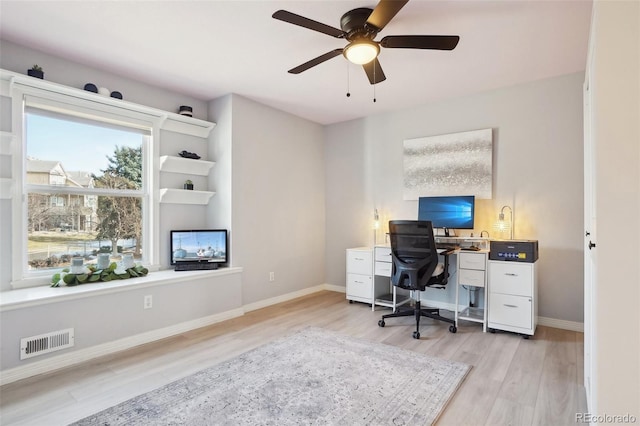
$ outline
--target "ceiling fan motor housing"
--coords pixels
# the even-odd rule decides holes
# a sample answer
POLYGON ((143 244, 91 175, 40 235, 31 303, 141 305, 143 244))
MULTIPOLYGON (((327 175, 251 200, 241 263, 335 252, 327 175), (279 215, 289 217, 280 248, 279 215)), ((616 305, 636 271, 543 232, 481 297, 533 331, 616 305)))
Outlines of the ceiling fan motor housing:
POLYGON ((361 38, 366 38, 371 40, 375 37, 379 30, 373 27, 366 25, 367 20, 373 11, 371 8, 357 8, 346 13, 341 17, 340 24, 341 28, 346 34, 345 38, 350 41, 351 41, 361 38))

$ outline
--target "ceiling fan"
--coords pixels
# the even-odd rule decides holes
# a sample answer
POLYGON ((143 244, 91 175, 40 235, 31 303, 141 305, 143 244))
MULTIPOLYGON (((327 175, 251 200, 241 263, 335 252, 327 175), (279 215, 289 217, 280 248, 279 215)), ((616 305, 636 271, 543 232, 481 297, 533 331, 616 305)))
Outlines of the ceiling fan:
POLYGON ((289 70, 289 73, 298 74, 337 56, 341 54, 351 62, 362 66, 369 80, 372 85, 383 82, 386 78, 377 57, 380 51, 380 45, 384 48, 398 48, 421 49, 453 50, 459 42, 459 36, 443 35, 405 35, 387 36, 378 41, 374 40, 377 35, 410 0, 380 0, 375 9, 365 8, 357 8, 347 12, 341 17, 340 24, 341 29, 336 28, 284 10, 278 10, 272 16, 273 18, 329 35, 336 38, 346 39, 349 43, 346 47, 332 50, 298 66, 289 70))

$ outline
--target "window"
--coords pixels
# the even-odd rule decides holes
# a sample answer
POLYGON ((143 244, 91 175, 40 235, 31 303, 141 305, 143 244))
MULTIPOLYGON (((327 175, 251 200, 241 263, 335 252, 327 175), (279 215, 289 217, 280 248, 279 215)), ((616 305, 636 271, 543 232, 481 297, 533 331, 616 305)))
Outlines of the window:
POLYGON ((110 253, 115 261, 124 253, 133 253, 135 261, 148 263, 149 256, 145 241, 150 228, 150 200, 150 180, 147 173, 152 130, 151 124, 144 126, 113 118, 113 114, 85 110, 78 114, 78 108, 65 109, 65 104, 43 103, 27 98, 24 114, 24 132, 23 139, 24 167, 22 179, 26 199, 22 211, 23 235, 22 277, 27 278, 42 275, 51 275, 53 270, 69 266, 72 257, 83 256, 85 264, 96 262, 98 253, 110 253))

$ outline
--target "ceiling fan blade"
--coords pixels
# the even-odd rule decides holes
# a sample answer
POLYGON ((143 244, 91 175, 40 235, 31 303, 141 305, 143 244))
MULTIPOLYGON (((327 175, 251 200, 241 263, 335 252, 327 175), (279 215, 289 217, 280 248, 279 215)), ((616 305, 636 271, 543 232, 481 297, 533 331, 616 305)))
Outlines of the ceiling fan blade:
POLYGON ((343 49, 336 49, 331 51, 317 57, 307 62, 289 70, 288 72, 294 74, 298 74, 321 63, 333 58, 343 53, 343 49))
POLYGON ((408 0, 380 0, 380 1, 368 18, 366 22, 367 25, 375 27, 380 32, 392 19, 408 2, 408 0))
POLYGON ((453 50, 458 44, 460 37, 458 36, 432 35, 409 35, 407 36, 386 36, 381 40, 380 45, 385 48, 401 48, 424 49, 447 50, 453 50))
POLYGON ((363 67, 371 84, 376 84, 386 80, 386 77, 377 58, 366 64, 363 65, 363 67))
POLYGON ((316 31, 338 38, 344 38, 346 34, 341 30, 296 14, 283 10, 278 10, 271 16, 275 19, 296 25, 316 31))

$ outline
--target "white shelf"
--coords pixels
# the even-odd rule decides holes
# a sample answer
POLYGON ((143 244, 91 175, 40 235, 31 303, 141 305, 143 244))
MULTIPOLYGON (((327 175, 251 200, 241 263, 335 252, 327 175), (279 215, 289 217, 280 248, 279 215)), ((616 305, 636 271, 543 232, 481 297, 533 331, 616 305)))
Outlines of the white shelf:
POLYGON ((12 179, 8 178, 0 178, 0 199, 10 199, 11 197, 12 179))
POLYGON ((168 188, 160 189, 160 203, 187 204, 206 205, 215 192, 204 191, 188 190, 168 188))
POLYGON ((468 307, 458 313, 458 320, 464 320, 481 323, 484 323, 485 313, 484 309, 482 308, 468 307))
POLYGON ((388 293, 390 294, 381 295, 375 298, 375 305, 387 307, 394 309, 399 306, 403 305, 411 301, 410 297, 396 294, 396 301, 394 305, 393 298, 393 293, 388 293))
POLYGON ((162 129, 203 138, 207 138, 214 127, 215 123, 210 122, 182 115, 173 113, 167 117, 162 126, 162 129))
POLYGON ((213 162, 197 159, 192 159, 173 156, 160 156, 160 170, 166 172, 177 173, 206 176, 215 163, 213 162))
POLYGON ((12 145, 14 134, 10 132, 0 131, 0 155, 12 155, 12 145))

